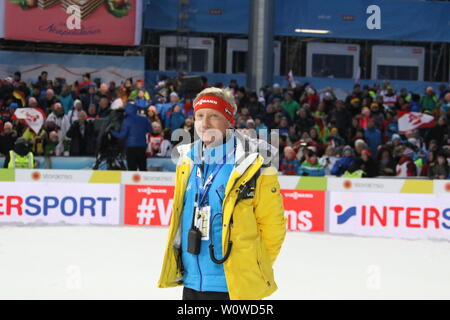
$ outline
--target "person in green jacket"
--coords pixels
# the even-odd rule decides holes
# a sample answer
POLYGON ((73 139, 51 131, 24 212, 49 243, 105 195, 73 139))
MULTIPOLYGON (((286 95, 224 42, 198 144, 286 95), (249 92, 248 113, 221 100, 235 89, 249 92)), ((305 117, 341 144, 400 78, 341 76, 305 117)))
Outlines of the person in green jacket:
POLYGON ((284 99, 282 103, 281 104, 283 110, 288 113, 289 116, 292 122, 295 118, 295 116, 297 111, 300 107, 300 105, 294 100, 293 99, 292 95, 290 92, 286 92, 284 95, 284 99))
POLYGON ((420 103, 423 112, 426 113, 432 114, 436 108, 437 100, 438 100, 431 86, 430 86, 426 88, 425 95, 421 97, 420 103))

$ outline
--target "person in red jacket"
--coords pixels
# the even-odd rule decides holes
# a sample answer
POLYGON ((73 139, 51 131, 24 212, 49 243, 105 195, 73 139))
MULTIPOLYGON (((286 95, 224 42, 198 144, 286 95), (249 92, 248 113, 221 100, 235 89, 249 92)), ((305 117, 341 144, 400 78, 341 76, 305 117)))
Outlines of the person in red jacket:
POLYGON ((409 148, 406 148, 403 152, 403 153, 396 167, 396 176, 399 177, 407 177, 416 176, 417 174, 417 169, 415 164, 412 158, 414 154, 413 150, 409 148))

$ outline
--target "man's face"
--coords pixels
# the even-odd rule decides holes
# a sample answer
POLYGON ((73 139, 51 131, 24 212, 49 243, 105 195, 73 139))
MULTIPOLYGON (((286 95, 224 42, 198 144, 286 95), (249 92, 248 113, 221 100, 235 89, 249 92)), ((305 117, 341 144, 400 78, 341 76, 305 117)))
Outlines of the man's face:
POLYGON ((5 124, 4 129, 4 133, 8 134, 12 132, 12 126, 10 125, 5 124))
POLYGON ((29 103, 29 107, 37 107, 37 100, 33 98, 32 100, 30 97, 29 103))
POLYGON ((108 100, 109 99, 103 98, 102 98, 99 103, 99 107, 103 109, 107 108, 109 103, 108 100))
POLYGON ((231 128, 229 121, 219 112, 213 109, 207 108, 198 110, 195 114, 195 129, 198 135, 203 142, 207 145, 215 141, 221 141, 226 133, 226 129, 231 128))
POLYGON ((53 98, 54 94, 54 91, 50 89, 48 89, 46 95, 47 99, 49 99, 53 98))

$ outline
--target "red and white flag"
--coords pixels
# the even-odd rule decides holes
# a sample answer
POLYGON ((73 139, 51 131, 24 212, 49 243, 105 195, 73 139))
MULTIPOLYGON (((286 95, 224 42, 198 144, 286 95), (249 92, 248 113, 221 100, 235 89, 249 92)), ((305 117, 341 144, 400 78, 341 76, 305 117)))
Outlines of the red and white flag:
POLYGON ((433 116, 427 114, 416 112, 398 112, 398 123, 400 132, 404 132, 409 131, 420 128, 427 128, 435 126, 435 121, 433 116))
POLYGON ((32 130, 37 134, 38 134, 44 123, 45 119, 45 116, 44 111, 38 108, 19 108, 17 109, 16 109, 12 119, 21 120, 32 130))

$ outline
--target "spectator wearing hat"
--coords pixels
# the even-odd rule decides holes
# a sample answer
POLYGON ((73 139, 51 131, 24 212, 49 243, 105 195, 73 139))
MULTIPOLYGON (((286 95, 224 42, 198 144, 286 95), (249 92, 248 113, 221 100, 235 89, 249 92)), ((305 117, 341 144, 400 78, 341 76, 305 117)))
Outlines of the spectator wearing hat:
POLYGON ((405 148, 399 161, 396 167, 396 176, 399 177, 407 177, 416 176, 417 174, 417 170, 413 160, 414 152, 412 149, 407 147, 408 148, 405 148))
POLYGON ((277 83, 274 83, 272 87, 272 93, 268 95, 267 103, 271 103, 276 99, 282 100, 283 98, 281 86, 277 83))
POLYGON ((71 124, 79 119, 79 113, 83 111, 83 106, 81 100, 77 99, 73 102, 73 105, 71 109, 68 113, 68 115, 69 123, 71 124))
POLYGON ((305 90, 301 98, 300 97, 300 102, 302 105, 307 104, 311 107, 309 109, 310 111, 311 112, 315 112, 317 109, 320 101, 320 97, 317 93, 315 89, 314 90, 311 86, 307 86, 305 90))
POLYGON ((128 170, 133 171, 139 170, 140 171, 147 171, 146 156, 146 151, 147 143, 146 138, 147 134, 151 132, 151 127, 149 121, 144 117, 137 114, 137 106, 133 103, 128 103, 125 107, 125 111, 126 117, 122 123, 120 132, 114 130, 110 132, 116 138, 124 140, 125 144, 128 170))
POLYGON ((386 87, 386 90, 383 94, 382 92, 383 100, 383 106, 388 110, 395 110, 397 105, 398 99, 397 95, 395 93, 393 86, 388 84, 386 87))
POLYGON ((340 176, 344 174, 348 169, 355 161, 352 148, 349 146, 345 146, 343 150, 343 155, 335 164, 332 168, 331 170, 331 174, 339 177, 340 176))
POLYGON ((307 149, 305 153, 304 154, 305 159, 302 163, 298 171, 298 174, 302 176, 323 176, 325 175, 325 171, 324 167, 319 161, 316 153, 311 149, 307 149))
POLYGON ((9 151, 9 157, 7 165, 7 169, 8 168, 34 169, 34 156, 31 150, 30 145, 28 140, 22 137, 20 137, 15 141, 13 149, 9 151))

